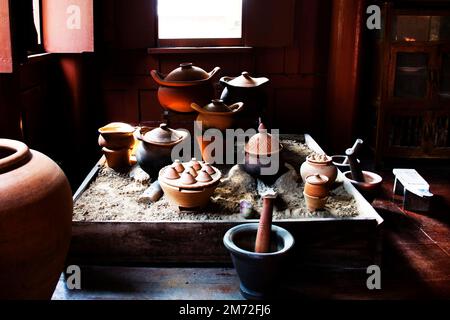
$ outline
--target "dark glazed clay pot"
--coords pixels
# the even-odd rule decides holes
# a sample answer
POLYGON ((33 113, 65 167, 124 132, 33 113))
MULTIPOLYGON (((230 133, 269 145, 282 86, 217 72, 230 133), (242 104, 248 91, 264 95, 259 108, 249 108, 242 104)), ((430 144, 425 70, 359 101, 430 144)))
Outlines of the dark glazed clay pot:
MULTIPOLYGON (((235 78, 226 76, 220 79, 220 83, 224 88, 221 95, 221 99, 227 104, 232 104, 239 101, 243 102, 244 106, 242 114, 243 119, 253 117, 256 121, 261 115, 262 111, 266 108, 267 102, 267 98, 264 91, 264 87, 269 81, 269 79, 264 77, 258 78, 253 78, 248 72, 244 71, 240 76, 235 78)), ((240 126, 245 129, 254 125, 255 124, 246 122, 240 122, 240 126)))
POLYGON ((294 238, 288 231, 278 226, 272 225, 271 230, 271 249, 269 253, 254 253, 255 243, 258 227, 258 223, 252 223, 239 225, 228 230, 223 239, 224 245, 230 252, 232 260, 241 282, 240 286, 241 294, 247 299, 262 299, 273 298, 276 288, 279 283, 279 277, 283 270, 283 262, 289 251, 294 245, 294 238))
POLYGON ((151 76, 159 86, 158 93, 158 98, 161 106, 167 109, 178 112, 187 113, 195 111, 191 107, 191 103, 196 103, 200 105, 208 104, 214 97, 214 89, 212 80, 220 69, 218 66, 209 73, 199 67, 195 67, 192 63, 182 63, 179 68, 174 70, 165 76, 155 70, 151 70, 151 76))
POLYGON ((170 129, 166 124, 161 124, 160 127, 152 130, 148 127, 142 127, 135 132, 136 139, 140 141, 140 142, 136 151, 136 159, 140 167, 150 175, 155 180, 158 176, 159 172, 163 167, 172 163, 171 153, 174 147, 188 138, 188 133, 183 131, 170 129))
POLYGON ((50 299, 63 269, 70 242, 73 204, 71 188, 63 172, 50 158, 39 152, 30 149, 22 142, 4 139, 0 139, 0 300, 9 299, 50 299))

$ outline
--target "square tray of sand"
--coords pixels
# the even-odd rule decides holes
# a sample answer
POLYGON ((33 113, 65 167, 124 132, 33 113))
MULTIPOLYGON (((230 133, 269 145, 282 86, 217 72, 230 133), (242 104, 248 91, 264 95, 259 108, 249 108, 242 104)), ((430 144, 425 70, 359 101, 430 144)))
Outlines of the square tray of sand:
MULTIPOLYGON (((137 198, 149 186, 132 180, 128 175, 120 175, 107 168, 102 158, 89 174, 74 195, 73 237, 69 257, 70 262, 82 264, 125 264, 130 265, 160 263, 178 264, 207 263, 230 263, 230 258, 222 242, 222 237, 229 228, 242 223, 257 222, 257 219, 247 220, 239 215, 239 200, 244 198, 254 202, 255 208, 260 208, 261 201, 257 198, 255 185, 245 189, 246 185, 240 180, 234 186, 231 175, 236 173, 227 172, 211 200, 211 204, 200 212, 181 212, 164 198, 153 204, 138 203, 137 198)), ((274 216, 274 224, 284 227, 294 235, 296 243, 293 255, 307 265, 335 268, 364 268, 377 262, 380 256, 382 219, 358 191, 339 173, 338 180, 342 182, 333 189, 331 200, 323 212, 310 213, 305 209, 302 191, 303 185, 298 182, 298 171, 309 152, 324 152, 309 134, 301 135, 281 135, 281 142, 289 153, 285 159, 290 170, 275 183, 279 190, 281 202, 276 205, 274 216)))

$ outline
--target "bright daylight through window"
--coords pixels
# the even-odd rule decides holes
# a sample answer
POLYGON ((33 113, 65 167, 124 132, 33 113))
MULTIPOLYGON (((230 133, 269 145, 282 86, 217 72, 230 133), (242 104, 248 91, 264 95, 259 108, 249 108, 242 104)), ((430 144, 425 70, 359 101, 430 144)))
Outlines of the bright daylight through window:
POLYGON ((228 38, 242 38, 242 0, 158 0, 158 21, 159 39, 205 39, 228 38))

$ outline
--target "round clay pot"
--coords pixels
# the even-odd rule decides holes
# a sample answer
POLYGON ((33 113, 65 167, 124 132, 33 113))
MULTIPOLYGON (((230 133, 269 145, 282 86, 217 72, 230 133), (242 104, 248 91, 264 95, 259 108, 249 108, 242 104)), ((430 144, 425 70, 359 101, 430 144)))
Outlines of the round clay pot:
POLYGON ((200 112, 195 120, 201 122, 204 129, 215 128, 224 131, 230 128, 234 128, 235 121, 235 117, 243 108, 243 103, 239 102, 229 106, 225 104, 222 100, 215 99, 209 104, 201 108, 197 103, 192 103, 191 106, 195 111, 200 112))
POLYGON ((242 295, 247 299, 263 299, 272 298, 276 295, 276 291, 279 281, 284 269, 283 263, 294 243, 294 238, 288 231, 275 225, 271 225, 271 249, 269 253, 254 253, 255 243, 258 227, 258 223, 250 223, 236 226, 227 231, 223 239, 224 245, 229 251, 240 280, 240 290, 242 295))
POLYGON ((312 175, 307 177, 304 189, 305 194, 306 194, 312 197, 322 198, 327 197, 329 193, 328 186, 328 182, 329 180, 327 176, 316 174, 317 175, 312 175))
POLYGON ((127 171, 130 167, 130 149, 112 150, 109 149, 104 147, 105 148, 102 148, 103 153, 105 156, 108 167, 109 167, 114 170, 119 172, 123 172, 127 171))
POLYGON ((337 177, 338 172, 336 167, 332 163, 331 157, 324 155, 313 154, 313 155, 308 156, 306 160, 302 165, 300 169, 301 177, 305 183, 307 177, 315 174, 319 174, 327 176, 329 180, 328 182, 328 186, 332 185, 335 181, 337 177))
POLYGON ((251 77, 249 73, 244 71, 239 77, 230 77, 226 76, 221 78, 220 82, 224 89, 221 95, 221 100, 228 104, 231 104, 237 101, 242 101, 244 104, 243 114, 248 115, 255 115, 257 118, 267 104, 267 99, 264 90, 264 85, 268 83, 269 79, 264 77, 258 78, 251 77))
POLYGON ((30 149, 22 142, 0 138, 0 300, 9 299, 50 299, 62 272, 70 243, 73 205, 71 189, 66 177, 56 163, 42 153, 30 149))
POLYGON ((165 195, 171 203, 177 206, 181 209, 203 208, 207 205, 216 188, 220 181, 221 175, 220 170, 206 163, 194 159, 188 163, 182 163, 181 167, 177 161, 173 164, 165 167, 160 170, 158 180, 165 195))
POLYGON ((171 154, 174 147, 179 144, 184 142, 188 137, 188 133, 180 130, 173 130, 163 123, 157 128, 152 129, 148 127, 142 127, 134 133, 136 137, 140 142, 136 151, 136 158, 140 167, 152 177, 157 177, 159 172, 163 167, 172 163, 172 159, 171 154))
POLYGON ((351 171, 348 171, 343 174, 356 188, 365 198, 369 203, 373 202, 373 201, 380 191, 381 189, 382 180, 383 180, 381 176, 373 172, 363 171, 364 182, 359 182, 352 179, 351 171))
POLYGON ((304 191, 304 195, 307 209, 312 212, 324 209, 328 199, 328 197, 324 197, 322 198, 311 196, 307 194, 304 191))
POLYGON ((103 127, 98 130, 100 134, 98 140, 98 144, 102 147, 112 150, 127 149, 125 148, 131 149, 135 142, 133 134, 136 128, 132 126, 125 123, 113 122, 103 127))
POLYGON ((214 88, 212 80, 220 69, 218 66, 209 73, 198 67, 193 66, 192 63, 182 63, 179 68, 175 69, 166 76, 161 74, 155 70, 150 71, 152 78, 159 84, 158 97, 161 106, 167 109, 178 112, 187 113, 195 111, 191 107, 191 103, 195 102, 200 105, 208 104, 214 96, 214 88))

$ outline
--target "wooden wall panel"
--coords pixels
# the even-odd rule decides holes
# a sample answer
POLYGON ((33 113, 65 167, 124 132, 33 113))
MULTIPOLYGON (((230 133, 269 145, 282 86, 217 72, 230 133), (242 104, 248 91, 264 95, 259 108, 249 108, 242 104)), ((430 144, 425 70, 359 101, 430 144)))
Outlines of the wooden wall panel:
POLYGON ((103 93, 104 98, 105 110, 105 115, 108 120, 104 122, 121 121, 135 124, 139 122, 139 111, 137 103, 134 103, 134 97, 134 92, 127 90, 108 90, 103 93))
POLYGON ((157 90, 139 90, 139 102, 140 118, 140 122, 156 121, 160 120, 163 112, 163 108, 159 104, 157 96, 157 90))

